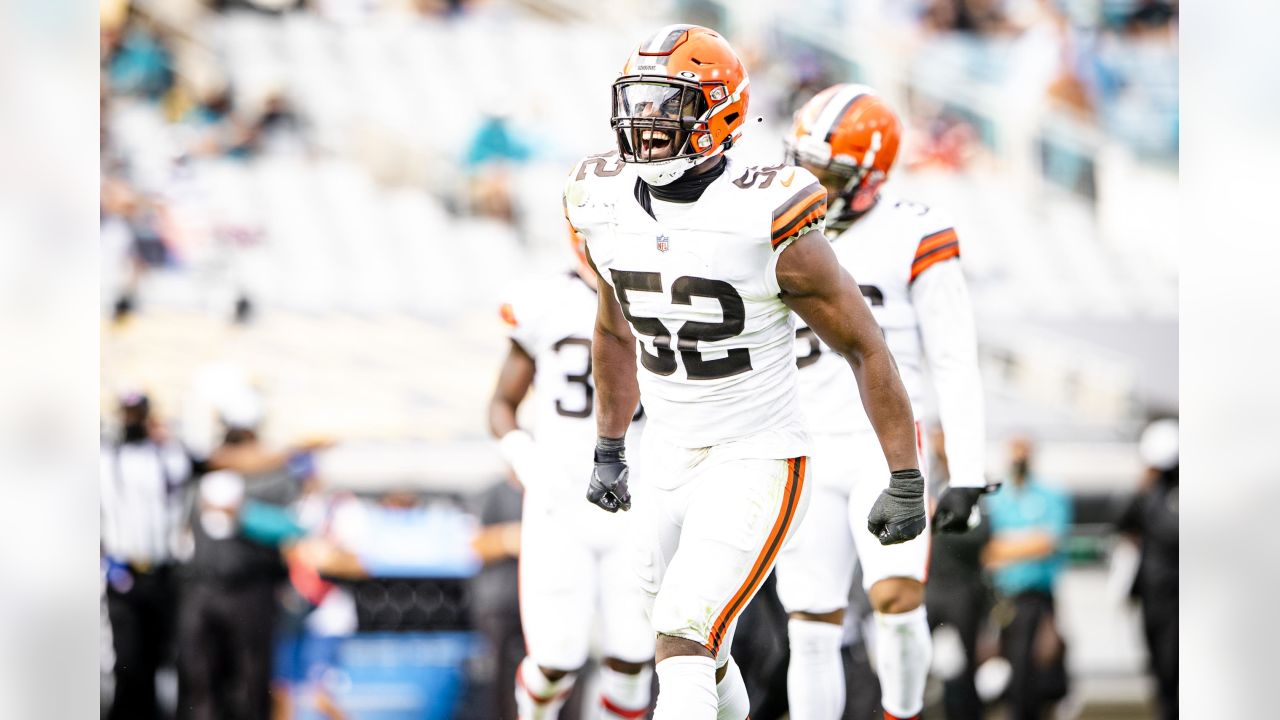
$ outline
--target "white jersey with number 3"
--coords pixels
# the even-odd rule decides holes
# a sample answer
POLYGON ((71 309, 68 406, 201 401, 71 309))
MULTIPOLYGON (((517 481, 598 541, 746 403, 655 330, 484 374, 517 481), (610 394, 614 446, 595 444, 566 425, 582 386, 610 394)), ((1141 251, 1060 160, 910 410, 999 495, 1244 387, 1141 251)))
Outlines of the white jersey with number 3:
POLYGON ((826 192, 809 172, 792 166, 746 167, 726 157, 727 169, 691 204, 653 202, 655 218, 637 201, 637 175, 613 153, 586 159, 571 173, 565 193, 566 213, 573 228, 585 236, 592 261, 617 298, 637 340, 637 374, 650 431, 681 447, 696 448, 735 443, 743 457, 792 457, 806 454, 808 445, 801 421, 793 346, 795 319, 781 299, 775 272, 778 257, 789 242, 810 229, 822 229, 825 213, 826 192))
POLYGON ((533 430, 540 452, 569 478, 584 486, 592 468, 590 450, 595 446, 594 390, 592 385, 590 344, 594 328, 597 299, 595 292, 576 273, 568 273, 540 278, 513 294, 510 301, 502 306, 502 317, 510 326, 510 336, 534 361, 536 370, 533 387, 533 430))

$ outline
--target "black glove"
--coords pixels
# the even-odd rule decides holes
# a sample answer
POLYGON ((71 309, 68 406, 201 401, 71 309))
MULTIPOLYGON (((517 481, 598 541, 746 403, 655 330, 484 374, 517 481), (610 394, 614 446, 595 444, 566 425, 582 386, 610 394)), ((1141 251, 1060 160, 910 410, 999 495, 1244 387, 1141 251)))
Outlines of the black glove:
POLYGON ((629 470, 626 463, 624 439, 599 437, 594 454, 595 464, 586 497, 592 503, 609 512, 626 511, 631 508, 631 499, 627 485, 629 470))
POLYGON ((919 470, 912 469, 892 472, 889 487, 883 491, 874 504, 868 516, 868 530, 877 537, 882 545, 896 544, 908 541, 919 535, 926 528, 926 515, 924 503, 924 480, 919 470))
POLYGON ((981 496, 998 489, 999 483, 982 487, 948 487, 940 497, 933 518, 933 532, 956 533, 964 533, 977 523, 970 524, 970 519, 974 512, 976 504, 981 496))

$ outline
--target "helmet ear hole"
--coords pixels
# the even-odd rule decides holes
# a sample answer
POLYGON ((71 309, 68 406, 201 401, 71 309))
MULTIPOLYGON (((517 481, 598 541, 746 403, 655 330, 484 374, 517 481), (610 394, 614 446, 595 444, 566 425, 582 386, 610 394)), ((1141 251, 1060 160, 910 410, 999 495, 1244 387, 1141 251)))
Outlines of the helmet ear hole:
POLYGON ((740 113, 734 112, 726 115, 724 119, 726 124, 731 125, 738 119, 740 113))

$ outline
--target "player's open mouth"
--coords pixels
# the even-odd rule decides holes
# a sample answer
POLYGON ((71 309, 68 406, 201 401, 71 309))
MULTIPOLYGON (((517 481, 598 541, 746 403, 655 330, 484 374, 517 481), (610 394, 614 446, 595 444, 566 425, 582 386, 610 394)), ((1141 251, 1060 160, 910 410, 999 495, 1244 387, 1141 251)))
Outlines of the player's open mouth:
POLYGON ((671 134, 663 130, 653 129, 648 129, 640 131, 640 156, 644 158, 658 158, 665 157, 670 154, 672 139, 671 134))

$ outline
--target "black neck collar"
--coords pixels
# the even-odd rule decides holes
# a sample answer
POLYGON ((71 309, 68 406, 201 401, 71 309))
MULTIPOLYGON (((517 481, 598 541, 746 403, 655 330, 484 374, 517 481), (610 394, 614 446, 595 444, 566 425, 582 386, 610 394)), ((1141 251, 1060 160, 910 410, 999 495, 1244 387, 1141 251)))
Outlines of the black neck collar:
POLYGON ((663 186, 651 186, 638 177, 634 192, 636 199, 650 216, 656 218, 652 209, 651 199, 655 197, 663 202, 692 203, 699 199, 708 186, 723 174, 727 166, 727 161, 721 156, 714 167, 705 172, 697 174, 686 173, 673 182, 663 186))

